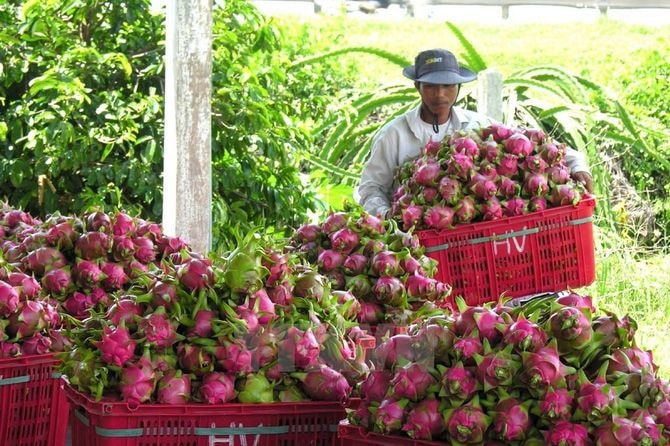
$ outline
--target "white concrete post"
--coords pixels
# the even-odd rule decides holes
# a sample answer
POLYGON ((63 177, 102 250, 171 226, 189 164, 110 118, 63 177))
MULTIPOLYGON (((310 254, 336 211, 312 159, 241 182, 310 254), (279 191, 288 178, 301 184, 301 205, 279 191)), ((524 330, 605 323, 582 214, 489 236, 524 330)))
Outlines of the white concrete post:
POLYGON ((492 69, 486 69, 478 74, 477 103, 477 111, 495 120, 502 122, 503 116, 502 97, 503 81, 502 74, 492 69))
POLYGON ((166 69, 163 204, 163 227, 166 234, 182 236, 195 251, 206 255, 211 249, 211 204, 212 200, 211 165, 211 97, 212 47, 212 0, 172 0, 166 2, 166 69))

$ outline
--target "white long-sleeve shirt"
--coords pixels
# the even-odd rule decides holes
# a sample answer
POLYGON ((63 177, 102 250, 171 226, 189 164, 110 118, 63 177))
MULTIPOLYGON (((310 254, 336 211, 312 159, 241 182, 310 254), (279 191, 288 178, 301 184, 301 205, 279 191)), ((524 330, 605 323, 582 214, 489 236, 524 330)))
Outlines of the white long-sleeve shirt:
MULTIPOLYGON (((381 129, 373 141, 370 157, 364 167, 359 184, 354 194, 355 198, 369 214, 384 216, 390 208, 393 193, 397 186, 394 181, 397 169, 407 161, 419 157, 422 149, 431 138, 436 139, 431 125, 424 122, 420 116, 421 105, 394 119, 381 129)), ((440 127, 440 139, 457 131, 471 131, 497 122, 478 113, 454 106, 448 122, 440 127)), ((589 172, 588 164, 584 154, 569 147, 566 154, 566 163, 572 173, 583 171, 589 172)))

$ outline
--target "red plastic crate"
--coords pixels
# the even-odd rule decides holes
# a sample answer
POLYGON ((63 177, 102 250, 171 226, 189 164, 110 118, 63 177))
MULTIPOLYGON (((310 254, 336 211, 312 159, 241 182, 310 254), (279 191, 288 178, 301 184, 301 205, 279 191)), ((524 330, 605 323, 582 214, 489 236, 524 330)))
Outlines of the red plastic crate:
POLYGON ((420 231, 417 235, 428 256, 438 261, 438 270, 435 278, 453 286, 452 297, 462 296, 469 305, 478 305, 496 300, 502 295, 513 298, 539 293, 560 291, 590 285, 595 279, 595 255, 592 218, 595 207, 595 198, 589 197, 574 205, 562 206, 524 215, 486 222, 475 223, 441 231, 432 230, 420 231))
POLYGON ((406 436, 394 435, 385 435, 380 433, 370 432, 359 426, 352 426, 344 419, 338 426, 339 446, 429 446, 444 445, 445 443, 436 441, 414 440, 406 436))
POLYGON ((346 417, 345 406, 336 402, 317 402, 250 404, 233 403, 216 405, 199 404, 169 405, 148 404, 133 408, 122 402, 97 402, 66 384, 65 390, 71 405, 72 446, 265 446, 330 446, 336 444, 338 422, 346 417))
POLYGON ((64 382, 57 371, 57 366, 60 361, 56 359, 54 354, 31 355, 0 359, 0 446, 61 446, 65 444, 68 420, 68 405, 63 388, 64 382))

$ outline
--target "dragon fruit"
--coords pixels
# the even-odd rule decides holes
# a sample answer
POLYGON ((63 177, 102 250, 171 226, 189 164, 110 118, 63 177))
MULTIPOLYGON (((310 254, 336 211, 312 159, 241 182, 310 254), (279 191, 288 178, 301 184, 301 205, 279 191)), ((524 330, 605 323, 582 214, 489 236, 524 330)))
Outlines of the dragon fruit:
POLYGON ((321 232, 328 235, 333 233, 347 226, 347 214, 344 212, 330 212, 326 217, 319 227, 317 224, 317 227, 321 232))
POLYGON ((576 371, 574 369, 563 364, 560 359, 555 340, 552 340, 545 346, 538 349, 534 352, 521 352, 523 368, 523 375, 531 393, 537 395, 543 395, 550 386, 555 388, 565 386, 565 376, 576 371))
POLYGON ((391 380, 392 391, 389 396, 394 399, 401 399, 406 398, 413 401, 421 401, 426 397, 430 387, 437 384, 436 380, 424 366, 415 362, 396 369, 395 374, 391 380))
POLYGON ((148 264, 152 262, 157 258, 157 254, 155 244, 150 238, 146 237, 133 237, 134 252, 134 256, 137 261, 144 264, 148 264))
POLYGON ((503 209, 501 204, 497 197, 494 196, 479 205, 479 211, 481 215, 483 221, 497 220, 503 217, 503 209))
POLYGON ((212 358, 202 347, 187 343, 181 342, 177 344, 176 350, 179 367, 188 373, 192 373, 198 376, 202 376, 209 372, 213 371, 214 365, 212 358))
POLYGON ((47 353, 51 350, 52 346, 52 340, 38 331, 31 336, 23 339, 21 348, 23 355, 41 355, 47 353))
POLYGON ((587 420, 595 425, 600 425, 614 414, 619 400, 618 391, 611 384, 607 383, 604 377, 599 376, 591 383, 587 378, 583 376, 576 395, 576 405, 587 420))
POLYGON ((125 367, 121 369, 121 378, 119 387, 123 400, 127 402, 131 407, 137 407, 139 404, 149 402, 153 394, 156 387, 157 379, 155 372, 151 367, 140 363, 136 363, 125 367))
POLYGON ((547 178, 544 174, 536 173, 531 174, 527 175, 523 183, 523 190, 529 197, 534 196, 544 196, 548 193, 549 189, 549 184, 547 178))
POLYGON ((491 140, 486 140, 481 143, 479 156, 483 159, 493 163, 498 161, 501 154, 500 147, 495 141, 491 140))
POLYGON ((578 203, 581 199, 581 193, 574 185, 570 184, 560 184, 552 189, 551 193, 548 198, 552 205, 557 206, 570 205, 574 205, 578 203))
POLYGON ((346 255, 359 245, 360 241, 360 236, 354 231, 348 227, 344 227, 335 232, 330 234, 329 237, 331 244, 332 248, 346 255))
POLYGON ((574 396, 572 392, 564 388, 560 388, 554 389, 550 387, 542 397, 537 408, 537 414, 546 419, 555 423, 560 420, 569 420, 573 412, 574 404, 574 396))
POLYGON ((414 406, 407 415, 405 422, 400 429, 413 439, 422 440, 431 440, 440 436, 445 428, 444 423, 440 409, 440 404, 438 400, 434 399, 424 399, 414 406))
POLYGON ((322 401, 337 401, 344 402, 351 394, 352 388, 343 375, 339 372, 328 366, 323 364, 309 369, 305 372, 295 372, 291 374, 294 378, 298 379, 301 383, 302 390, 313 400, 322 401))
POLYGON ((454 215, 454 210, 448 206, 437 204, 428 209, 424 214, 424 222, 427 227, 441 230, 453 227, 454 215))
POLYGON ((528 406, 532 403, 532 400, 521 402, 515 398, 507 396, 500 399, 493 410, 492 431, 495 437, 506 442, 510 442, 523 440, 532 424, 528 410, 528 406))
POLYGON ((0 316, 7 316, 16 311, 18 307, 19 303, 19 292, 12 286, 6 282, 0 279, 0 316))
POLYGON ((443 176, 440 180, 437 187, 437 191, 445 202, 447 204, 452 206, 457 204, 461 196, 461 183, 457 179, 447 176, 443 176))
POLYGON ((472 368, 464 366, 462 362, 458 361, 449 368, 443 369, 442 376, 440 381, 441 385, 440 395, 444 396, 450 400, 455 407, 463 402, 468 400, 479 388, 479 382, 472 368))
POLYGON ((413 177, 414 181, 419 185, 436 187, 439 179, 443 173, 439 163, 433 159, 427 158, 415 171, 413 177))
POLYGON ((157 384, 157 402, 165 404, 184 404, 191 400, 191 378, 188 374, 184 374, 179 370, 169 373, 168 373, 161 377, 157 384))
POLYGON ((496 167, 497 172, 500 176, 505 177, 512 178, 516 176, 519 171, 519 158, 517 155, 506 153, 502 156, 496 167))
POLYGON ((21 272, 11 272, 7 278, 7 282, 12 286, 16 287, 22 300, 28 300, 37 298, 41 290, 41 285, 34 277, 21 272))
POLYGON ((45 291, 54 296, 61 296, 67 294, 72 288, 73 284, 70 272, 68 268, 57 268, 49 271, 44 274, 41 281, 42 286, 45 291))
POLYGON ((9 336, 18 339, 29 337, 47 328, 47 323, 45 319, 45 311, 44 304, 40 301, 19 301, 15 312, 11 313, 8 318, 9 322, 6 331, 9 336))
POLYGON ((374 416, 374 430, 385 434, 389 434, 400 430, 405 423, 406 413, 406 407, 409 400, 402 400, 384 399, 378 407, 374 416))
POLYGON ((379 302, 390 307, 403 308, 407 306, 406 291, 402 281, 397 277, 383 276, 378 278, 373 286, 373 294, 379 302))
POLYGON ((649 417, 645 423, 645 415, 626 417, 615 415, 608 421, 595 430, 594 434, 595 440, 597 445, 607 446, 642 445, 654 445, 659 444, 660 436, 659 430, 653 420, 649 417))
POLYGON ((156 349, 161 350, 172 346, 178 339, 176 323, 172 321, 166 313, 164 307, 159 307, 153 312, 138 320, 138 330, 144 337, 146 343, 155 347, 156 349))
POLYGON ((490 199, 495 196, 498 192, 497 186, 494 181, 478 173, 473 175, 469 183, 468 184, 468 188, 476 198, 480 200, 485 201, 490 199))
POLYGON ((212 372, 204 375, 202 379, 202 384, 199 388, 199 394, 202 401, 211 404, 222 404, 234 400, 237 395, 235 388, 235 377, 229 374, 218 372, 212 372))
POLYGON ((404 229, 407 230, 415 226, 422 221, 423 209, 420 205, 411 204, 405 208, 401 212, 401 217, 404 229))
POLYGON ((485 437, 485 433, 491 423, 491 417, 487 416, 481 408, 477 396, 466 405, 447 411, 447 415, 445 415, 447 432, 452 440, 458 442, 466 444, 478 444, 482 443, 485 437))
POLYGON ((502 386, 509 386, 515 378, 517 373, 521 367, 520 362, 516 356, 511 353, 512 346, 510 345, 499 351, 491 351, 483 355, 475 354, 474 358, 477 365, 477 374, 486 391, 502 386))
POLYGON ((43 246, 28 253, 23 259, 23 265, 25 269, 41 277, 43 274, 52 269, 65 267, 68 263, 63 253, 56 249, 51 247, 43 246))
POLYGON ((108 326, 103 326, 102 340, 93 343, 99 350, 101 354, 101 359, 107 364, 122 367, 128 363, 135 355, 135 351, 137 346, 136 342, 132 339, 127 329, 122 325, 113 328, 108 326))
POLYGON ((177 275, 180 283, 189 291, 196 291, 211 288, 214 282, 214 273, 212 268, 211 261, 204 259, 191 258, 177 268, 177 275))
POLYGON ((549 430, 544 432, 544 436, 546 444, 552 446, 590 446, 594 443, 590 440, 587 428, 584 425, 564 420, 560 420, 555 424, 550 426, 549 430))
POLYGON ((532 153, 534 149, 534 145, 527 136, 522 133, 517 132, 510 135, 504 140, 503 145, 506 152, 517 156, 521 158, 528 156, 532 153))
POLYGON ((581 310, 577 308, 568 306, 563 306, 554 311, 549 320, 550 329, 552 334, 558 341, 559 348, 563 351, 569 351, 572 349, 578 349, 590 342, 593 334, 591 316, 587 310, 581 310))
POLYGON ((454 218, 457 223, 462 224, 468 223, 474 219, 477 214, 477 210, 476 206, 475 201, 471 196, 464 196, 458 203, 454 208, 455 212, 454 218))
POLYGON ((449 176, 455 177, 463 181, 469 181, 476 168, 472 159, 464 153, 455 153, 446 161, 447 165, 446 172, 449 176))
POLYGON ((504 336, 503 343, 507 345, 512 345, 517 352, 524 351, 535 351, 544 346, 548 340, 547 333, 537 324, 527 319, 522 313, 508 328, 504 336))
POLYGON ((528 211, 528 202, 523 198, 519 197, 515 197, 509 199, 502 202, 503 210, 503 215, 506 216, 511 217, 526 214, 528 211))
POLYGON ((96 230, 83 233, 77 240, 75 246, 75 252, 78 258, 85 260, 93 260, 105 258, 108 254, 112 247, 112 240, 108 234, 103 232, 99 232, 96 230))

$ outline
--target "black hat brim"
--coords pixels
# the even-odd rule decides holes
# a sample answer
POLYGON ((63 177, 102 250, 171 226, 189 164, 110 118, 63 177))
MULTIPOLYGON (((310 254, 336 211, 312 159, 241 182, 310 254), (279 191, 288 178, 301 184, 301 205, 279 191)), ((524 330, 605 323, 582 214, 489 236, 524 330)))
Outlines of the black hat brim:
POLYGON ((404 67, 403 72, 404 76, 412 80, 424 83, 442 85, 447 85, 460 84, 472 81, 476 79, 477 75, 469 69, 460 66, 458 73, 453 71, 436 71, 427 73, 419 78, 416 77, 415 65, 404 67))

